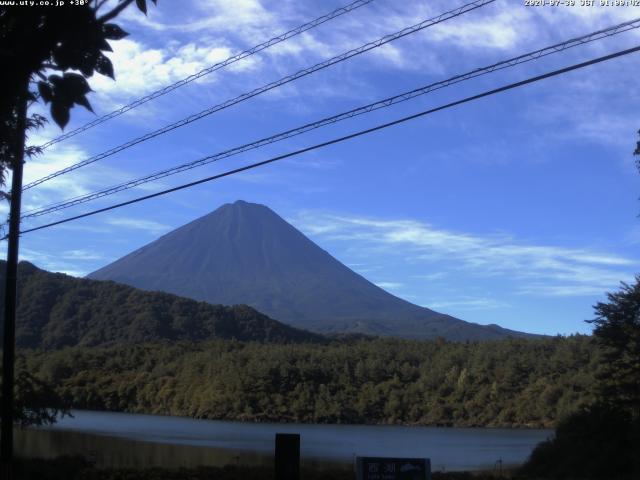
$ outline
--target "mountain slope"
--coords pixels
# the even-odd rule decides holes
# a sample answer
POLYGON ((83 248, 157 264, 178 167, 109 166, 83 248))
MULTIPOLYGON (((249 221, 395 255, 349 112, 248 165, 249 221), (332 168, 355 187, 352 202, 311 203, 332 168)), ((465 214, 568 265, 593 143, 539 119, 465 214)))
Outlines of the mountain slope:
POLYGON ((482 326, 466 322, 410 303, 388 293, 346 267, 265 206, 238 201, 233 204, 226 204, 211 213, 173 231, 90 275, 92 279, 116 281, 147 290, 159 290, 207 302, 227 304, 248 304, 272 317, 293 325, 322 332, 354 332, 422 338, 444 337, 453 340, 491 339, 520 334, 494 326, 482 326))
MULTIPOLYGON (((228 307, 200 302, 165 293, 141 291, 132 287, 109 282, 101 282, 44 271, 27 262, 20 262, 18 272, 18 306, 16 332, 17 347, 53 349, 76 345, 85 346, 105 345, 163 340, 180 341, 201 341, 216 338, 234 339, 248 341, 289 342, 324 342, 324 337, 282 324, 244 305, 228 307)), ((6 262, 0 262, 0 284, 4 284, 6 262)), ((3 298, 0 298, 0 312, 3 311, 3 298)))

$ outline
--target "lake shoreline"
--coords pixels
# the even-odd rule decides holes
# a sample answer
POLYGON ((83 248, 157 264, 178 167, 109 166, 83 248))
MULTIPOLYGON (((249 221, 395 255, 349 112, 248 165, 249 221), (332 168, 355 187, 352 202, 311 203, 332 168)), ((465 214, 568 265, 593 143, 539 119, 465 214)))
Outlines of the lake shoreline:
POLYGON ((519 424, 468 424, 452 422, 453 423, 442 423, 398 422, 356 423, 308 422, 293 420, 284 417, 275 419, 269 418, 262 420, 254 417, 242 419, 243 418, 217 418, 202 416, 191 416, 158 412, 159 413, 131 410, 105 410, 83 409, 71 409, 70 412, 79 411, 85 412, 141 415, 157 417, 176 418, 195 420, 229 422, 244 424, 281 424, 286 425, 297 424, 301 425, 338 426, 373 426, 406 427, 439 428, 446 429, 450 428, 463 429, 492 429, 499 430, 503 429, 524 430, 551 430, 555 429, 555 422, 551 422, 540 424, 531 424, 527 425, 519 424))
POLYGON ((275 433, 296 433, 301 435, 301 457, 303 463, 310 462, 319 465, 352 465, 356 456, 401 456, 419 458, 432 458, 433 470, 457 471, 484 470, 500 462, 503 466, 523 464, 535 446, 553 435, 551 430, 459 428, 409 426, 297 424, 216 421, 154 415, 88 411, 73 411, 74 418, 66 417, 54 425, 17 431, 18 452, 22 455, 39 458, 54 458, 61 455, 85 454, 95 457, 100 466, 111 466, 124 468, 156 465, 165 468, 207 466, 221 466, 229 464, 260 466, 272 462, 275 433))

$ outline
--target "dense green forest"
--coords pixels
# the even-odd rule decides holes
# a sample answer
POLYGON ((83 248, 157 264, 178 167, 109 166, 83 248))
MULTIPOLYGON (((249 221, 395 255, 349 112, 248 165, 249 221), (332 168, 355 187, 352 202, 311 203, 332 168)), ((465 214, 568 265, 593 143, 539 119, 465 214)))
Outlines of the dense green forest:
POLYGON ((335 340, 327 344, 276 344, 222 340, 196 343, 153 343, 93 348, 75 347, 54 351, 23 351, 22 367, 53 386, 58 394, 73 408, 166 414, 212 419, 338 423, 382 423, 457 426, 553 426, 556 420, 591 402, 597 353, 589 336, 532 340, 512 339, 488 342, 461 343, 388 339, 335 340))
POLYGON ((546 426, 591 402, 598 353, 590 337, 523 339, 463 343, 346 337, 332 339, 287 326, 245 306, 223 307, 156 292, 147 292, 111 282, 100 282, 49 273, 23 261, 20 266, 20 289, 17 340, 22 356, 22 368, 42 390, 45 386, 57 407, 168 414, 214 419, 334 423, 381 423, 460 426, 546 426))
MULTIPOLYGON (((18 321, 16 327, 16 342, 18 347, 53 349, 76 345, 89 346, 147 342, 164 339, 174 341, 201 341, 216 338, 278 342, 323 342, 325 337, 294 328, 274 320, 247 306, 231 306, 213 305, 159 292, 148 292, 112 282, 103 282, 77 278, 62 274, 44 271, 27 262, 21 262, 19 266, 18 299, 18 321)), ((0 284, 4 284, 5 262, 0 262, 0 284)), ((3 312, 3 297, 0 296, 0 312, 3 312)))

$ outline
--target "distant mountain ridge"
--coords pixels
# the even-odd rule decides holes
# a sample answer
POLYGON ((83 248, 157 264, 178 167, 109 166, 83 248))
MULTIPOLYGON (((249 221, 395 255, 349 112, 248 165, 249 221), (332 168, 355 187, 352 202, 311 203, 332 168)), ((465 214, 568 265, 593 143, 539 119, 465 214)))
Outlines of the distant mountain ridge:
MULTIPOLYGON (((72 277, 64 274, 47 272, 27 262, 20 262, 18 270, 18 306, 16 328, 16 345, 21 348, 56 349, 71 346, 103 346, 165 340, 199 342, 218 338, 277 343, 306 342, 321 343, 327 340, 322 336, 294 328, 276 321, 246 305, 225 306, 196 301, 161 292, 147 292, 126 285, 72 277)), ((4 284, 6 261, 0 263, 0 283, 4 284)), ((3 306, 3 296, 0 300, 0 313, 3 306)))
POLYGON ((442 337, 451 340, 485 340, 528 335, 492 325, 484 326, 467 322, 410 303, 383 290, 342 264, 266 206, 241 201, 226 205, 169 233, 89 275, 90 279, 115 281, 150 291, 161 291, 216 304, 247 304, 277 320, 299 327, 325 333, 347 332, 398 336, 424 339, 442 337))

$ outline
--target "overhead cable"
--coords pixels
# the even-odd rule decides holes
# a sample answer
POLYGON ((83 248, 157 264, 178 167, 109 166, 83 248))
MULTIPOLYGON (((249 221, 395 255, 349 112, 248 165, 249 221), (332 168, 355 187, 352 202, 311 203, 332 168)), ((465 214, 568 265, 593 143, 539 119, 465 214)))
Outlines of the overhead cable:
POLYGON ((39 148, 44 149, 81 133, 129 111, 207 75, 278 44, 340 16, 353 11, 374 1, 375 0, 357 0, 347 5, 336 9, 329 13, 272 38, 267 41, 225 59, 198 72, 153 92, 111 112, 95 119, 75 129, 61 135, 43 144, 39 148))
POLYGON ((581 45, 625 32, 640 27, 640 18, 626 22, 601 30, 511 58, 491 65, 475 69, 465 73, 387 98, 298 127, 193 161, 169 168, 91 193, 78 196, 25 212, 21 219, 26 219, 40 216, 65 209, 139 186, 157 180, 189 170, 302 134, 309 131, 377 110, 388 107, 443 88, 484 75, 531 61, 581 45))
POLYGON ((640 46, 631 48, 559 69, 513 83, 459 100, 385 123, 347 135, 254 163, 164 190, 67 218, 25 230, 20 233, 28 233, 48 228, 144 201, 198 185, 216 180, 302 154, 359 137, 422 117, 440 111, 500 93, 583 68, 640 51, 640 46))
POLYGON ((388 43, 459 16, 494 2, 497 0, 476 0, 460 7, 391 34, 386 35, 376 40, 304 69, 246 93, 211 107, 154 131, 115 147, 27 184, 22 189, 27 190, 47 181, 85 166, 106 158, 138 144, 194 122, 222 110, 303 77, 384 45, 388 43))

